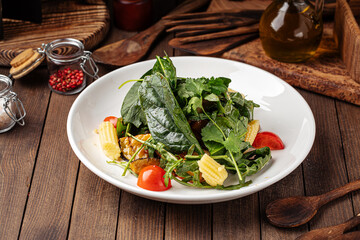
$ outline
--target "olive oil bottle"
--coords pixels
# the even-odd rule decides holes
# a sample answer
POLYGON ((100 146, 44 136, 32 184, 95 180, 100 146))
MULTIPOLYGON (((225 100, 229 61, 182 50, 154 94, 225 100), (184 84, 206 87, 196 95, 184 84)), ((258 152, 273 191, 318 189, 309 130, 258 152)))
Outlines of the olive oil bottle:
POLYGON ((262 45, 265 52, 268 56, 279 61, 286 62, 302 62, 312 57, 315 53, 321 40, 323 29, 322 16, 323 0, 316 0, 315 6, 310 2, 306 0, 274 0, 264 12, 261 18, 259 28, 259 32, 262 45))

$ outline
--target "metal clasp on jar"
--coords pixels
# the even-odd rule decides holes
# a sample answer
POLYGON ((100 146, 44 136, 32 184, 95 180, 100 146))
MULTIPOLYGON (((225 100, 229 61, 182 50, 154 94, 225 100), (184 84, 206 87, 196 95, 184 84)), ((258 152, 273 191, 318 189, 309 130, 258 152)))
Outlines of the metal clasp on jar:
POLYGON ((26 112, 22 102, 20 100, 17 96, 17 94, 11 91, 10 92, 6 97, 5 95, 4 99, 5 101, 3 105, 4 110, 7 115, 14 121, 18 123, 19 125, 24 126, 25 124, 24 117, 26 116, 26 112), (15 107, 16 112, 14 114, 13 106, 15 106, 11 104, 15 104, 16 109, 15 107))
POLYGON ((81 68, 84 72, 85 73, 89 76, 95 79, 97 79, 99 78, 98 73, 99 70, 95 62, 91 56, 93 54, 89 51, 84 51, 84 55, 81 57, 82 61, 80 64, 81 68), (86 66, 86 64, 87 62, 89 67, 86 66))

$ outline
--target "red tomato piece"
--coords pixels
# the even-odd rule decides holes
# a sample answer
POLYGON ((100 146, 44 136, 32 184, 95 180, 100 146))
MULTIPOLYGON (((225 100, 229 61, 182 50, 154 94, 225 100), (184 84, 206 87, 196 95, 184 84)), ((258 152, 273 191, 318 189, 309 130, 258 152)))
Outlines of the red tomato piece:
POLYGON ((112 123, 116 129, 117 125, 117 120, 118 118, 113 116, 109 116, 107 117, 103 120, 104 122, 108 121, 112 123))
POLYGON ((284 149, 284 145, 280 137, 275 134, 271 132, 262 132, 258 133, 252 145, 255 148, 269 147, 272 150, 279 150, 284 149))
POLYGON ((170 179, 167 187, 165 186, 164 179, 165 170, 155 165, 151 165, 142 169, 139 174, 137 184, 141 188, 153 191, 163 191, 167 190, 171 187, 171 183, 170 179))

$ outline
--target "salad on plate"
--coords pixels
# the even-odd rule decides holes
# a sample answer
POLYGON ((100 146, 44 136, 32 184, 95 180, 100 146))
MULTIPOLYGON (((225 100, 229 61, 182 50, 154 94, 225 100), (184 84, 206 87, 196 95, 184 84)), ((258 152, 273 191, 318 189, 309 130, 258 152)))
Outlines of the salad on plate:
POLYGON ((172 187, 172 180, 189 187, 227 190, 238 189, 252 183, 245 178, 258 172, 267 164, 271 157, 271 150, 279 150, 284 148, 284 144, 276 134, 269 132, 259 132, 260 122, 254 118, 254 110, 258 105, 241 94, 228 88, 231 79, 225 77, 197 78, 177 76, 175 66, 167 55, 163 57, 157 56, 155 65, 138 79, 132 79, 123 83, 120 87, 131 82, 135 82, 127 93, 121 107, 121 117, 107 116, 100 124, 98 131, 101 148, 109 159, 108 163, 119 165, 124 168, 123 175, 129 172, 138 177, 137 185, 142 188, 154 191, 163 191, 172 187))

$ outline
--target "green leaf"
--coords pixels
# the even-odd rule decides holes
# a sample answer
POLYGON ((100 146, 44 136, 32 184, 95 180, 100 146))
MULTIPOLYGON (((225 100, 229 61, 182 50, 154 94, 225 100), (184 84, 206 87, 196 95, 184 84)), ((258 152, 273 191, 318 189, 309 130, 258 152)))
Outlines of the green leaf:
POLYGON ((212 93, 216 94, 217 95, 223 94, 223 93, 227 92, 229 83, 231 82, 231 79, 223 77, 219 77, 215 78, 211 77, 213 78, 210 78, 209 83, 208 83, 210 87, 212 93))
POLYGON ((140 105, 140 101, 137 92, 138 94, 138 88, 140 87, 141 83, 142 82, 136 82, 130 89, 126 96, 125 96, 121 109, 121 115, 123 118, 124 124, 131 123, 137 127, 138 128, 142 124, 146 124, 146 121, 145 116, 140 105))
POLYGON ((176 174, 181 177, 185 177, 189 176, 188 171, 193 172, 197 171, 199 168, 197 161, 184 161, 181 165, 176 168, 176 174))
POLYGON ((227 150, 232 152, 235 153, 240 152, 241 148, 240 149, 242 141, 241 136, 235 134, 234 132, 230 132, 229 136, 228 136, 224 142, 224 145, 227 150))
POLYGON ((204 142, 211 141, 217 142, 223 144, 224 140, 223 136, 219 129, 211 122, 210 122, 201 130, 202 139, 204 142))
POLYGON ((187 120, 176 100, 172 92, 168 82, 160 73, 156 73, 146 77, 139 88, 138 94, 142 108, 145 114, 150 133, 155 141, 162 143, 167 146, 168 149, 175 152, 186 152, 193 143, 196 147, 198 152, 202 152, 200 145, 193 133, 187 120))
POLYGON ((213 102, 219 102, 220 100, 218 96, 213 93, 210 94, 204 97, 205 100, 213 102))
POLYGON ((202 102, 200 98, 196 97, 192 97, 185 108, 185 110, 188 114, 189 113, 193 112, 195 116, 200 115, 197 113, 201 110, 202 104, 202 102))
POLYGON ((196 79, 192 78, 187 78, 186 81, 186 90, 193 93, 196 96, 201 97, 204 90, 205 91, 209 91, 210 89, 206 84, 206 79, 204 78, 200 78, 196 79))
POLYGON ((162 58, 158 56, 156 58, 157 60, 153 67, 152 72, 152 74, 157 73, 161 73, 168 81, 172 90, 176 88, 177 79, 176 74, 176 69, 172 62, 170 58, 167 55, 163 58, 162 58))
POLYGON ((205 145, 208 149, 210 153, 210 155, 222 155, 224 154, 226 150, 223 144, 213 141, 207 141, 203 143, 205 144, 205 145))
POLYGON ((123 119, 122 118, 118 118, 116 127, 117 133, 118 138, 124 137, 125 135, 126 130, 127 126, 123 123, 123 119))

